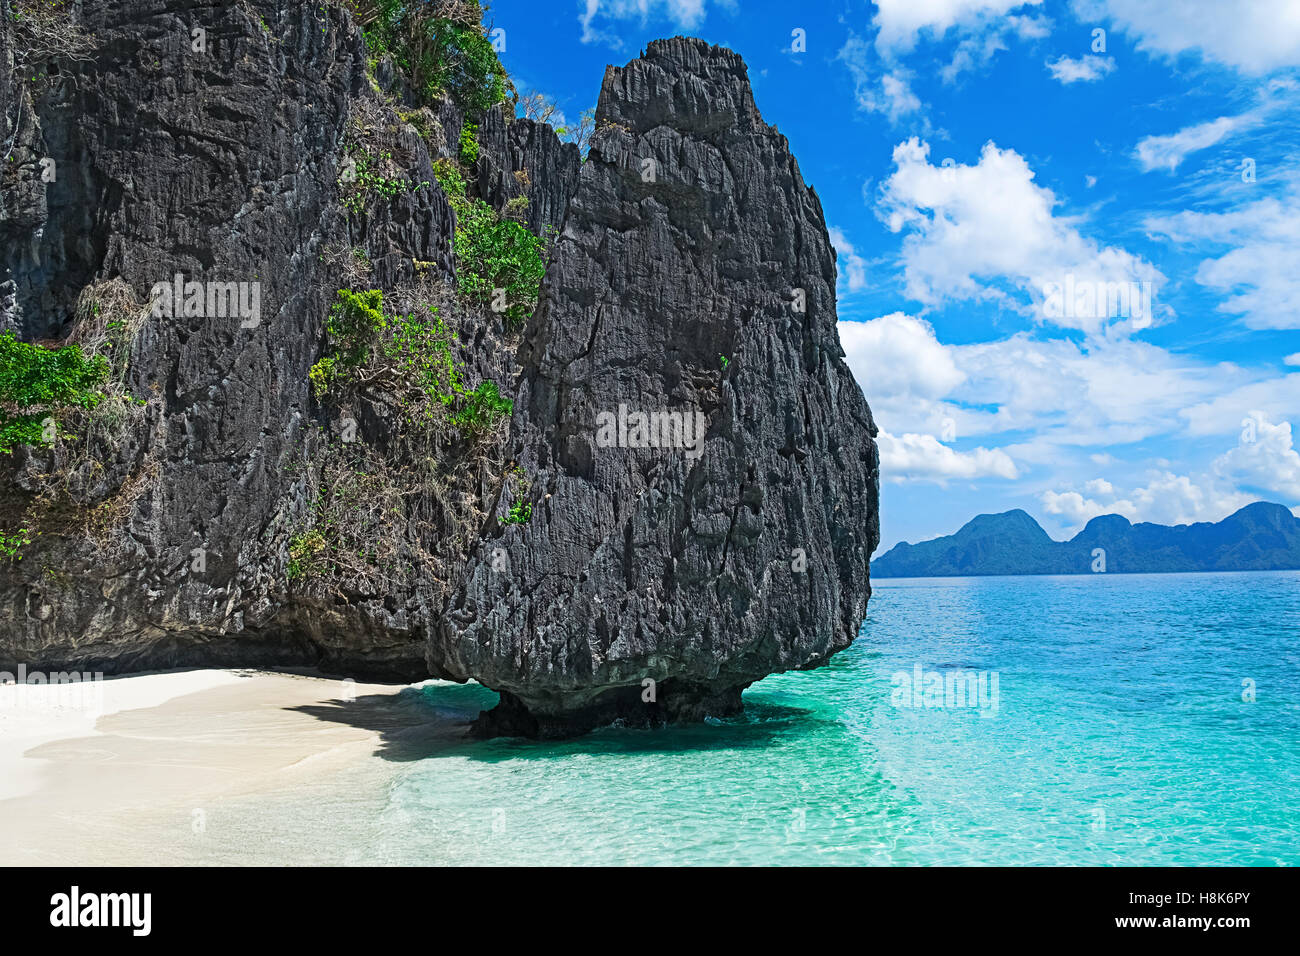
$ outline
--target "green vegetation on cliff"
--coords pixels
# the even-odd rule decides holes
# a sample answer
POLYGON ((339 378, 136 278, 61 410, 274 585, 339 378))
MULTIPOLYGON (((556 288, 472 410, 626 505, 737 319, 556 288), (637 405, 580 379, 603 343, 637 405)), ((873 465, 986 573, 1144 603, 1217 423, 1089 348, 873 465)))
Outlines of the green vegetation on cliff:
POLYGON ((502 524, 523 524, 528 522, 532 516, 532 504, 521 499, 513 503, 506 518, 502 519, 502 524))
POLYGON ((17 559, 21 548, 43 533, 73 531, 99 540, 115 527, 141 483, 137 481, 117 485, 103 481, 107 466, 127 435, 141 420, 146 400, 132 396, 124 382, 136 335, 148 311, 135 298, 129 287, 119 278, 87 286, 77 300, 78 321, 70 338, 60 345, 20 342, 12 331, 0 334, 0 454, 11 455, 19 445, 41 450, 21 491, 15 486, 7 503, 13 517, 0 531, 0 557, 17 559))
MULTIPOLYGON (((434 105, 446 94, 464 111, 458 141, 448 144, 454 157, 435 162, 435 175, 456 215, 454 242, 458 292, 469 303, 502 315, 508 329, 520 329, 536 306, 544 271, 544 240, 524 226, 527 197, 516 196, 500 214, 475 194, 468 181, 479 158, 478 124, 486 110, 504 101, 511 84, 482 23, 483 10, 475 0, 442 0, 421 4, 398 0, 348 0, 349 8, 362 26, 372 64, 389 58, 422 108, 434 105)), ((376 141, 378 124, 367 118, 350 130, 338 185, 344 206, 355 216, 361 216, 373 200, 386 201, 428 185, 403 176, 391 147, 376 141)), ((428 138, 433 134, 433 115, 427 108, 396 112, 428 138)))
POLYGON ((365 144, 350 141, 345 148, 346 163, 338 183, 343 204, 354 215, 362 214, 372 200, 390 201, 398 195, 408 191, 413 192, 430 184, 426 182, 415 182, 388 176, 384 172, 397 170, 389 150, 373 156, 365 144))
POLYGON ((51 444, 56 439, 60 412, 73 407, 93 410, 104 398, 103 386, 108 382, 110 369, 108 361, 102 356, 86 357, 78 345, 54 348, 18 341, 11 331, 0 334, 0 453, 11 454, 15 445, 51 444))
POLYGON ((519 328, 537 303, 543 269, 542 242, 518 220, 527 203, 523 196, 501 214, 477 197, 472 181, 481 143, 477 133, 485 112, 504 100, 512 88, 482 24, 483 11, 473 0, 344 0, 364 32, 373 93, 352 103, 337 178, 338 195, 348 214, 346 242, 321 255, 337 267, 339 286, 325 322, 325 347, 309 370, 312 393, 322 406, 329 405, 334 424, 322 425, 323 441, 303 464, 303 511, 287 527, 284 573, 299 592, 349 594, 396 593, 411 589, 413 567, 436 575, 485 517, 483 476, 501 469, 502 426, 514 409, 506 385, 486 378, 478 382, 462 360, 470 347, 455 330, 472 326, 475 317, 502 313, 506 328, 519 328), (369 288, 376 283, 370 258, 385 255, 385 209, 423 201, 411 194, 431 187, 402 127, 413 126, 437 156, 437 178, 456 217, 451 240, 456 272, 455 298, 469 307, 470 326, 432 270, 447 264, 413 259, 414 276, 389 287, 369 288), (448 103, 460 114, 461 123, 444 126, 448 103), (387 62, 396 76, 391 86, 381 64, 387 62))
POLYGON ((463 297, 480 306, 502 313, 509 328, 521 328, 536 306, 545 269, 543 239, 531 233, 523 224, 499 214, 483 200, 467 196, 464 178, 453 162, 443 159, 434 164, 434 172, 456 215, 454 241, 457 269, 457 289, 463 297))
POLYGON ((408 424, 433 425, 444 419, 472 440, 493 431, 512 411, 512 401, 500 396, 497 384, 486 380, 471 390, 464 384, 463 365, 452 356, 452 336, 435 307, 426 304, 425 311, 392 316, 385 315, 383 291, 375 289, 358 292, 340 288, 326 324, 330 354, 313 364, 309 374, 318 401, 348 389, 384 390, 395 396, 408 424))
POLYGON ((407 77, 418 99, 428 105, 445 91, 458 103, 467 117, 477 116, 506 98, 509 79, 481 22, 483 10, 475 0, 436 0, 426 3, 413 3, 408 0, 348 0, 348 5, 361 24, 372 61, 387 57, 407 77))

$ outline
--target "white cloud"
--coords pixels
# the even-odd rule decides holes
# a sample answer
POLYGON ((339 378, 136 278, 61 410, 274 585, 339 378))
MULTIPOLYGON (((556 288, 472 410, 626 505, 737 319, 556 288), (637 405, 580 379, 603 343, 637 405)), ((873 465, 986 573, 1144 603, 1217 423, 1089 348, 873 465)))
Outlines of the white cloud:
POLYGON ((1180 414, 1185 421, 1187 434, 1192 437, 1234 433, 1240 428, 1246 427, 1246 410, 1258 408, 1266 417, 1282 419, 1300 412, 1300 374, 1288 374, 1263 378, 1257 376, 1243 377, 1239 370, 1226 376, 1223 386, 1210 396, 1192 400, 1180 414))
MULTIPOLYGON (((1210 364, 1136 340, 1074 342, 1067 339, 1042 340, 1023 332, 998 341, 960 345, 942 344, 929 322, 899 312, 864 322, 841 320, 838 331, 848 362, 882 429, 895 434, 927 434, 946 441, 1010 434, 1016 440, 1002 449, 1017 461, 1054 466, 1084 450, 1101 451, 1165 436, 1181 441, 1206 435, 1236 435, 1249 408, 1277 420, 1300 412, 1300 374, 1278 375, 1266 368, 1251 370, 1228 363, 1210 364)), ((1089 460, 1103 468, 1117 463, 1113 455, 1093 453, 1089 460)))
POLYGON ((1206 60, 1220 63, 1254 75, 1282 67, 1300 65, 1300 5, 1293 0, 1254 0, 1230 4, 1221 0, 1075 0, 1074 10, 1083 22, 1105 20, 1131 37, 1139 49, 1157 56, 1174 58, 1185 52, 1196 52, 1206 60))
POLYGON ((1113 342, 1096 341, 1084 346, 1065 339, 1039 340, 1022 333, 1000 341, 952 347, 955 363, 968 378, 953 397, 977 406, 997 409, 967 424, 992 432, 1019 430, 1032 434, 1031 443, 1053 447, 1115 446, 1140 441, 1161 434, 1180 433, 1187 428, 1182 414, 1190 401, 1209 400, 1249 380, 1246 373, 1230 366, 1210 366, 1146 343, 1129 340, 1113 342))
POLYGON ((1291 425, 1287 420, 1275 425, 1261 411, 1253 411, 1247 417, 1252 426, 1243 429, 1237 446, 1215 460, 1212 466, 1213 473, 1224 481, 1279 494, 1293 501, 1300 500, 1300 454, 1294 449, 1291 425))
POLYGON ((1293 353, 1284 357, 1283 362, 1289 366, 1300 366, 1300 352, 1296 353, 1293 353))
POLYGON ((1046 38, 1051 32, 1052 21, 1044 17, 1010 15, 1005 18, 1006 22, 1014 33, 1022 40, 1034 40, 1046 38))
POLYGON ((838 327, 842 345, 865 393, 912 401, 940 399, 953 391, 967 376, 956 367, 951 350, 939 343, 931 326, 925 321, 897 312, 866 322, 840 322, 838 327))
POLYGON ((842 231, 835 227, 829 227, 828 232, 833 247, 836 251, 840 277, 849 292, 861 291, 866 285, 866 260, 856 252, 853 245, 842 231))
POLYGON ((578 20, 582 28, 581 42, 603 42, 618 48, 622 46, 621 38, 597 25, 602 21, 636 19, 644 26, 652 17, 669 21, 685 31, 696 28, 705 16, 706 0, 586 0, 578 20))
POLYGON ((1116 69, 1114 57, 1105 57, 1089 54, 1076 59, 1064 56, 1045 64, 1053 77, 1063 84, 1069 84, 1077 82, 1095 82, 1116 69))
POLYGON ((1138 143, 1134 154, 1144 171, 1161 168, 1173 173, 1189 154, 1211 147, 1237 133, 1261 126, 1278 110, 1292 110, 1298 86, 1293 78, 1280 76, 1271 79, 1261 86, 1258 105, 1239 114, 1220 117, 1187 127, 1172 134, 1147 136, 1138 143))
POLYGON ((1138 143, 1134 154, 1144 171, 1163 169, 1173 172, 1190 153, 1213 146, 1232 133, 1256 125, 1262 116, 1258 110, 1236 116, 1227 116, 1191 126, 1170 135, 1147 136, 1138 143))
POLYGON ((873 23, 878 29, 876 44, 882 53, 907 52, 914 48, 921 33, 926 32, 934 38, 942 37, 950 28, 956 27, 967 32, 978 32, 1013 10, 1036 7, 1042 0, 875 0, 877 11, 873 23))
POLYGON ((1189 477, 1166 472, 1156 477, 1147 485, 1134 491, 1131 495, 1136 516, 1130 520, 1144 520, 1167 525, 1184 524, 1199 521, 1218 521, 1256 500, 1256 496, 1211 485, 1199 484, 1189 477))
POLYGON ((1062 492, 1044 491, 1039 498, 1047 513, 1061 516, 1073 525, 1072 532, 1076 531, 1093 518, 1105 514, 1119 514, 1133 522, 1147 521, 1167 525, 1186 524, 1199 521, 1218 521, 1256 500, 1256 496, 1195 481, 1187 476, 1164 472, 1152 475, 1147 485, 1132 490, 1124 497, 1107 496, 1109 500, 1090 498, 1073 491, 1062 492))
POLYGON ((884 111, 892 121, 897 122, 902 116, 919 111, 921 107, 920 99, 912 92, 907 77, 899 70, 881 76, 881 88, 884 104, 884 111))
POLYGON ((1271 423, 1265 414, 1255 410, 1248 415, 1249 428, 1243 428, 1236 446, 1215 459, 1205 473, 1192 476, 1163 471, 1151 473, 1146 484, 1121 495, 1106 479, 1091 480, 1084 485, 1085 495, 1073 490, 1060 491, 1046 490, 1039 496, 1046 513, 1062 516, 1077 528, 1099 514, 1120 514, 1132 521, 1147 521, 1171 525, 1203 521, 1218 521, 1264 496, 1294 501, 1300 498, 1300 455, 1294 447, 1290 422, 1271 423))
POLYGON ((1131 496, 1134 515, 1130 520, 1148 521, 1169 525, 1184 524, 1199 521, 1218 521, 1256 500, 1257 496, 1233 490, 1222 489, 1212 484, 1199 484, 1190 477, 1167 472, 1157 476, 1145 486, 1134 491, 1131 496))
POLYGON ((1093 518, 1106 513, 1116 513, 1111 510, 1111 506, 1107 506, 1073 491, 1057 493, 1048 489, 1041 494, 1040 499, 1045 511, 1049 514, 1062 516, 1073 525, 1080 526, 1093 518))
POLYGON ((900 312, 864 322, 841 321, 838 328, 848 363, 870 403, 881 430, 879 442, 883 476, 893 482, 1026 478, 1026 469, 1042 466, 1067 475, 1073 470, 1124 468, 1126 456, 1109 453, 1118 447, 1162 439, 1183 443, 1206 434, 1233 435, 1235 446, 1195 473, 1181 473, 1165 458, 1149 459, 1146 477, 1128 478, 1122 490, 1114 479, 1097 476, 1039 492, 1044 510, 1078 527, 1099 514, 1117 513, 1135 521, 1171 524, 1218 520, 1263 496, 1292 505, 1300 498, 1300 460, 1286 415, 1300 413, 1300 373, 1279 376, 1226 363, 1212 365, 1135 340, 1097 341, 1084 345, 1065 339, 1041 340, 1022 332, 1000 341, 959 345, 942 344, 929 322, 900 312), (957 448, 958 440, 1000 435, 1026 436, 1012 443, 981 441, 977 448, 957 448))
POLYGON ((880 456, 881 475, 888 480, 926 480, 942 482, 952 479, 969 479, 985 477, 1018 478, 1018 472, 1013 460, 1004 451, 981 447, 966 451, 958 451, 939 442, 934 436, 910 433, 895 436, 881 430, 877 439, 880 456))
MULTIPOLYGON (((911 88, 912 73, 901 65, 902 58, 913 51, 922 33, 932 40, 944 39, 951 29, 957 39, 950 61, 937 70, 944 83, 954 83, 962 73, 986 66, 999 52, 1007 49, 1012 36, 1029 42, 1049 35, 1051 23, 1044 17, 1011 13, 1018 9, 1032 12, 1043 0, 876 0, 877 13, 871 24, 877 28, 874 46, 852 32, 836 57, 847 65, 854 79, 855 96, 860 109, 885 115, 895 124, 905 117, 921 115, 921 129, 928 134, 931 130, 921 101, 911 88)), ((935 65, 927 60, 925 70, 932 71, 935 65)))
MULTIPOLYGON (((1155 292, 1165 277, 1144 259, 1116 246, 1104 246, 1082 234, 1073 219, 1055 216, 1056 197, 1051 191, 1034 183, 1034 173, 1018 153, 987 142, 976 165, 930 164, 930 146, 914 137, 898 145, 892 155, 897 168, 882 185, 878 212, 893 232, 908 231, 902 245, 906 294, 930 308, 950 299, 994 298, 1023 307, 1023 301, 1010 300, 995 282, 1006 280, 1041 309, 1047 286, 1072 278, 1080 286, 1107 283, 1149 282, 1155 292)), ((1136 315, 1114 323, 1105 314, 1051 315, 1041 314, 1058 325, 1095 334, 1122 334, 1151 324, 1151 317, 1136 315)))
POLYGON ((921 432, 949 439, 992 431, 979 421, 989 415, 971 412, 946 398, 965 381, 966 375, 956 366, 957 351, 938 342, 932 327, 925 321, 898 312, 866 322, 843 320, 838 325, 839 335, 848 363, 883 429, 896 433, 921 432))
POLYGON ((883 114, 893 123, 897 123, 904 118, 922 112, 922 103, 912 90, 908 72, 897 65, 886 66, 874 61, 871 49, 863 39, 851 33, 836 57, 846 65, 854 81, 856 102, 859 108, 868 112, 883 114))
POLYGON ((963 72, 973 71, 990 63, 997 53, 1008 49, 1003 30, 991 29, 981 34, 967 37, 960 41, 950 62, 939 70, 940 77, 946 83, 954 83, 963 72))
POLYGON ((947 39, 950 32, 958 38, 951 61, 939 69, 939 74, 945 83, 953 83, 962 73, 987 65, 999 51, 1007 50, 1012 35, 1026 41, 1041 39, 1050 33, 1050 20, 1034 15, 1043 0, 876 0, 877 11, 872 23, 876 29, 875 48, 880 57, 891 64, 913 51, 923 36, 931 41, 947 39))
POLYGON ((1300 329, 1300 203, 1300 189, 1294 185, 1287 197, 1262 199, 1225 213, 1182 212, 1175 215, 1149 218, 1144 226, 1149 232, 1169 237, 1172 241, 1197 245, 1234 246, 1221 256, 1203 260, 1196 271, 1196 282, 1229 296, 1218 306, 1219 311, 1242 315, 1246 327, 1258 329, 1300 329))

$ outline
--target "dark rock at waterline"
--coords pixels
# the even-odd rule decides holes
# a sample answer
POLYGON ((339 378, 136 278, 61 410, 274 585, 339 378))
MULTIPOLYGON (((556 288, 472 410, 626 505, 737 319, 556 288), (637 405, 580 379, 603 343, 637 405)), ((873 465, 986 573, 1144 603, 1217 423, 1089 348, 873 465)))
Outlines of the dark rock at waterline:
POLYGON ((472 190, 499 210, 525 195, 530 230, 558 233, 539 306, 520 341, 495 314, 455 301, 451 207, 437 186, 407 190, 358 214, 340 202, 349 130, 380 131, 414 184, 432 182, 432 161, 457 153, 462 115, 450 102, 417 114, 386 63, 370 79, 359 29, 336 4, 286 5, 266 0, 202 10, 212 45, 200 56, 189 45, 196 9, 180 0, 128 0, 83 8, 87 56, 38 71, 20 70, 9 0, 0 0, 0 142, 13 158, 0 169, 0 326, 27 341, 85 341, 98 334, 77 302, 110 282, 140 303, 171 277, 261 282, 260 323, 146 316, 130 332, 126 392, 146 403, 80 461, 64 449, 20 448, 0 462, 0 533, 41 523, 19 562, 0 561, 0 665, 128 672, 176 666, 311 666, 362 679, 477 678, 503 695, 478 732, 560 737, 617 720, 641 726, 736 713, 742 688, 771 672, 819 665, 853 640, 868 598, 867 559, 877 542, 877 465, 870 411, 842 360, 834 323, 834 261, 817 196, 803 183, 785 139, 758 116, 739 56, 691 39, 666 40, 604 80, 594 146, 585 162, 546 125, 511 120, 499 108, 482 117, 472 190), (516 399, 510 430, 477 447, 448 436, 418 450, 397 428, 392 397, 377 393, 334 409, 313 400, 307 372, 324 351, 324 322, 337 287, 380 288, 400 308, 437 298, 471 380, 494 380, 516 399), (324 469, 345 420, 356 422, 364 459, 353 471, 396 481, 398 517, 380 528, 387 564, 321 581, 291 575, 291 549, 335 473, 324 469), (597 416, 621 409, 704 421, 699 447, 624 447, 597 442, 597 416), (409 479, 430 459, 440 463, 436 481, 409 479), (504 524, 512 506, 527 504, 531 521, 504 524), (57 181, 41 181, 44 158, 56 160, 57 181))
POLYGON ((475 677, 504 693, 499 724, 550 735, 576 720, 580 729, 611 719, 648 722, 736 709, 741 689, 771 672, 820 665, 855 638, 868 598, 868 557, 877 542, 877 458, 870 410, 841 357, 834 305, 835 261, 817 196, 803 181, 785 138, 762 120, 753 101, 744 65, 736 53, 680 37, 650 44, 642 58, 605 74, 592 149, 581 169, 547 276, 545 301, 527 330, 510 453, 532 477, 533 519, 484 538, 429 647, 434 672, 475 677), (616 416, 621 405, 645 413, 701 414, 707 426, 701 449, 601 446, 597 416, 616 416), (646 680, 654 681, 654 705, 641 701, 646 680))

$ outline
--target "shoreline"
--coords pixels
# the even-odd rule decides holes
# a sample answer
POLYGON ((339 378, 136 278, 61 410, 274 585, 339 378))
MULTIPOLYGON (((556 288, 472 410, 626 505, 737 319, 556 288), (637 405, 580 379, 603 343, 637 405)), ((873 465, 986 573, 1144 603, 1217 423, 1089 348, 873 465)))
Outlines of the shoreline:
POLYGON ((97 700, 65 705, 38 700, 39 686, 8 685, 0 702, 0 865, 162 865, 205 861, 214 848, 209 837, 225 806, 255 795, 259 800, 308 791, 350 773, 358 796, 381 798, 398 765, 383 756, 381 745, 397 737, 418 746, 423 739, 463 732, 459 725, 439 716, 421 700, 417 685, 361 684, 304 673, 239 670, 187 670, 134 675, 95 682, 97 700))

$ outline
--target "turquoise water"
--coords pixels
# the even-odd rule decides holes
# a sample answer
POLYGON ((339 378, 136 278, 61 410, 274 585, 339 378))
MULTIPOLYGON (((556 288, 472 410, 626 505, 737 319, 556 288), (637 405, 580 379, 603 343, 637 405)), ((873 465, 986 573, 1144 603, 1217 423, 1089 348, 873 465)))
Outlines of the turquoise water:
MULTIPOLYGON (((368 850, 379 862, 546 864, 1132 864, 1286 865, 1300 862, 1300 572, 879 580, 858 642, 821 670, 770 677, 747 691, 745 717, 660 731, 606 730, 563 744, 447 739, 421 755, 406 754, 368 850), (904 707, 893 676, 923 672, 987 672, 982 706, 904 707), (1254 681, 1256 701, 1243 701, 1244 680, 1254 681), (997 673, 996 713, 992 707, 991 674, 997 673)), ((428 705, 447 716, 468 719, 496 696, 481 688, 438 685, 423 690, 428 705)))

